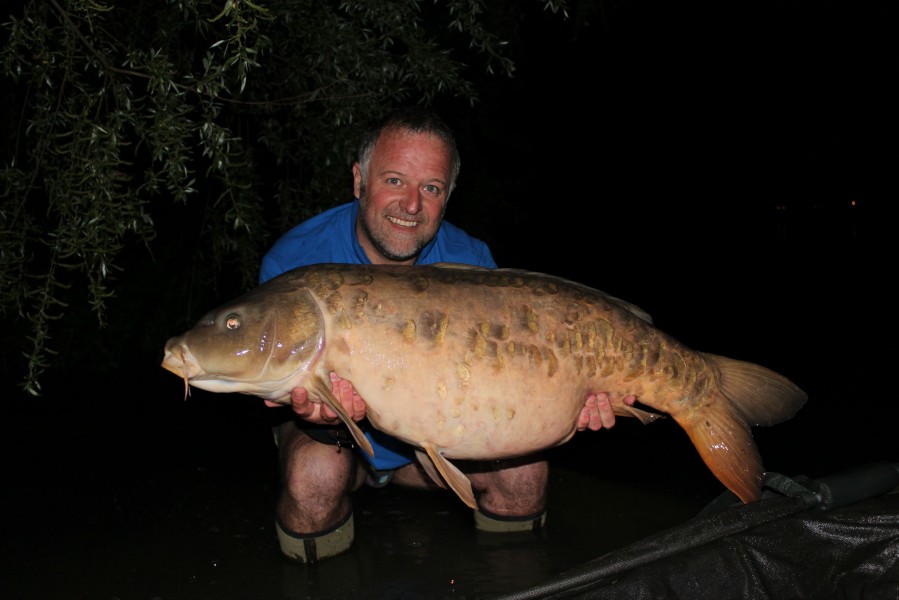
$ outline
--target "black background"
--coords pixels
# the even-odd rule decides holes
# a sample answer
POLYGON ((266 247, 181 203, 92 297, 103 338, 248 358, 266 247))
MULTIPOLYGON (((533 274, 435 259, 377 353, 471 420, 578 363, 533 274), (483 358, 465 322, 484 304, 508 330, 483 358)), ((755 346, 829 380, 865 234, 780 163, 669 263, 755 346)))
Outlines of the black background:
MULTIPOLYGON (((471 110, 449 100, 442 105, 458 132, 464 167, 446 217, 489 243, 500 266, 525 268, 568 277, 631 301, 652 314, 657 326, 695 349, 753 361, 784 373, 809 393, 809 402, 791 422, 754 431, 768 470, 817 477, 870 461, 896 460, 895 327, 889 292, 895 278, 889 203, 896 199, 898 49, 895 2, 618 2, 598 7, 583 2, 577 19, 562 23, 532 8, 522 11, 524 42, 515 79, 485 86, 481 102, 471 110)), ((24 588, 74 547, 100 545, 113 533, 195 527, 191 512, 223 510, 234 516, 251 501, 270 507, 277 485, 268 410, 253 398, 195 393, 185 402, 181 382, 158 366, 165 340, 180 330, 129 328, 117 322, 82 344, 92 363, 115 362, 117 369, 96 371, 78 364, 48 374, 41 398, 28 397, 7 379, 2 410, 4 576, 24 588), (104 357, 104 339, 131 340, 132 351, 104 357)), ((599 477, 643 487, 688 490, 707 498, 721 491, 677 426, 620 421, 612 431, 580 435, 558 454, 599 477)), ((163 293, 150 285, 144 296, 163 293)))

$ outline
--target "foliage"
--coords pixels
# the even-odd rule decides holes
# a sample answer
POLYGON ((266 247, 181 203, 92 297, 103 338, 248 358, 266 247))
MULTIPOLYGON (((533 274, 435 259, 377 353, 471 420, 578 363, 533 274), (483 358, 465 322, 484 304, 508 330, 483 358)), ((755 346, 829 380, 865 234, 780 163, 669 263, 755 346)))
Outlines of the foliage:
MULTIPOLYGON (((199 292, 227 286, 242 290, 254 284, 261 253, 289 226, 347 198, 348 166, 352 163, 357 125, 399 103, 431 103, 442 96, 473 102, 478 98, 472 76, 482 72, 511 76, 514 66, 501 35, 509 20, 481 0, 291 0, 256 3, 245 0, 183 0, 114 2, 110 0, 31 0, 7 18, 2 48, 4 159, 0 173, 3 191, 0 222, 0 313, 8 323, 3 338, 5 373, 21 370, 24 389, 39 396, 41 374, 77 353, 97 353, 97 360, 114 365, 116 352, 84 341, 85 321, 103 329, 113 311, 140 313, 148 294, 157 296, 156 303, 175 301, 186 319, 199 292), (466 60, 477 60, 478 69, 471 71, 466 60), (62 345, 66 355, 53 357, 62 345)), ((553 12, 566 10, 562 1, 547 1, 543 6, 553 12)), ((145 326, 152 327, 160 315, 144 314, 145 326)))

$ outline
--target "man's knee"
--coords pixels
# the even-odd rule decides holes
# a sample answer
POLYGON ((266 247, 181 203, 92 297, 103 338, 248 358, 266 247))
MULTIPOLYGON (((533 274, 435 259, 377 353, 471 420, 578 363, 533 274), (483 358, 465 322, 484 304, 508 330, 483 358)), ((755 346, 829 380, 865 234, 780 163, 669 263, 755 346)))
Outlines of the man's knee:
POLYGON ((357 464, 353 451, 339 446, 323 443, 299 430, 287 431, 291 432, 286 439, 282 438, 282 442, 279 450, 279 458, 281 469, 282 483, 291 488, 310 489, 315 493, 320 487, 352 488, 353 479, 352 474, 357 464))
POLYGON ((495 463, 492 469, 472 475, 472 480, 479 492, 478 499, 479 508, 486 514, 502 518, 519 519, 532 519, 542 514, 546 507, 549 466, 545 460, 532 460, 530 461, 516 461, 495 463))
POLYGON ((298 532, 320 532, 334 526, 340 520, 345 518, 350 509, 350 495, 359 482, 358 466, 352 451, 335 446, 320 443, 301 433, 281 446, 281 479, 282 489, 277 508, 278 515, 288 530, 298 532))

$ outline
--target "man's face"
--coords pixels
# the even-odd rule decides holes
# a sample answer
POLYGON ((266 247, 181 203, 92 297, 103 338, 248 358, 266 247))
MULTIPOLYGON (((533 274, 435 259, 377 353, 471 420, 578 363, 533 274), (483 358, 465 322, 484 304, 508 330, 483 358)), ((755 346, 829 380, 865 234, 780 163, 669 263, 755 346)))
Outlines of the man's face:
POLYGON ((357 235, 370 260, 375 264, 398 263, 413 264, 422 248, 433 239, 443 218, 448 197, 451 172, 451 154, 445 143, 438 137, 401 131, 388 131, 381 134, 376 143, 371 158, 365 186, 362 185, 362 174, 358 162, 353 167, 355 196, 360 199, 360 214, 356 225, 357 235))

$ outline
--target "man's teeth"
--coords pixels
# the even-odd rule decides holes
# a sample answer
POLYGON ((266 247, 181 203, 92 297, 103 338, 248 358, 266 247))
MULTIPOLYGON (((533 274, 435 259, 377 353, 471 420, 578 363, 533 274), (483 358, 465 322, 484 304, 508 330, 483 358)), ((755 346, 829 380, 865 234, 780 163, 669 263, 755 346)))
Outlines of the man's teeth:
POLYGON ((405 227, 415 227, 419 224, 414 221, 408 221, 400 219, 393 217, 386 217, 393 223, 405 227))

